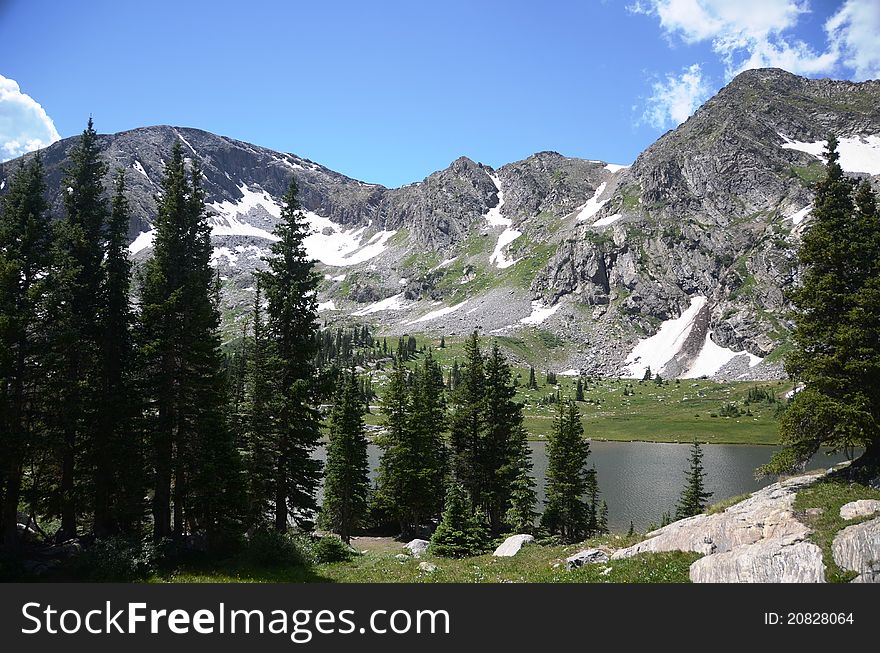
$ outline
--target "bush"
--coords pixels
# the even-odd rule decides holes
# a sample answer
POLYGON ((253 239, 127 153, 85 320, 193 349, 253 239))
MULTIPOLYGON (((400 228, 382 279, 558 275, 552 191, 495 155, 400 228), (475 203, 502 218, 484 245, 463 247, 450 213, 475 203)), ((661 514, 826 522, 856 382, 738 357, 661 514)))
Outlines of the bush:
POLYGON ((261 530, 254 533, 249 540, 245 552, 245 556, 249 562, 259 565, 270 566, 291 565, 304 566, 308 563, 301 546, 291 535, 272 530, 261 530))
POLYGON ((312 555, 316 563, 324 563, 345 562, 349 561, 355 556, 356 552, 339 538, 330 536, 326 536, 315 541, 312 547, 312 555))
POLYGON ((97 582, 127 582, 143 580, 155 572, 163 555, 163 543, 156 543, 151 540, 135 541, 117 537, 98 540, 69 562, 70 568, 77 578, 97 582))

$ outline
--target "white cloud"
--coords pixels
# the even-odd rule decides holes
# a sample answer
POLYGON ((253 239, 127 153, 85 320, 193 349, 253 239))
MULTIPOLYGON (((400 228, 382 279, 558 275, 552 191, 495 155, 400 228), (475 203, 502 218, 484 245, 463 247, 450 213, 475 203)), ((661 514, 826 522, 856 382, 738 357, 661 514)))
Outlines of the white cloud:
POLYGON ((724 63, 728 79, 743 70, 762 67, 779 67, 798 74, 813 74, 830 71, 836 65, 838 57, 834 47, 820 53, 801 40, 791 37, 787 32, 795 27, 801 15, 810 11, 807 0, 738 0, 734 2, 727 0, 650 0, 630 7, 631 12, 657 16, 663 31, 670 40, 678 36, 686 45, 709 41, 713 50, 724 63))
POLYGON ((854 70, 854 79, 860 80, 880 78, 880 4, 875 0, 847 0, 841 8, 826 23, 825 28, 833 48, 840 53, 841 63, 854 70))
POLYGON ((28 95, 23 93, 16 81, 0 75, 0 161, 5 161, 42 147, 46 147, 61 138, 52 120, 38 102, 28 95))
POLYGON ((682 70, 680 75, 667 75, 665 79, 657 81, 653 84, 652 94, 648 100, 646 109, 641 119, 659 130, 669 126, 675 127, 685 121, 711 94, 713 89, 704 77, 699 64, 694 64, 682 70))

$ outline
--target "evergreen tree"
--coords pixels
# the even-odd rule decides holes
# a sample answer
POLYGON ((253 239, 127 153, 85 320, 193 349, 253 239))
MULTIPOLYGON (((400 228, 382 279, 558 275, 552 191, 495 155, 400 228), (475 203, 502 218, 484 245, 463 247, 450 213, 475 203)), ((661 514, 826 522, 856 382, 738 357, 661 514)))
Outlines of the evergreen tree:
POLYGON ((452 367, 450 373, 449 382, 448 386, 450 391, 455 391, 460 384, 461 380, 461 374, 457 359, 454 359, 452 367))
POLYGON ((535 481, 531 478, 528 468, 524 467, 519 470, 511 485, 509 507, 505 516, 505 522, 509 528, 517 533, 532 533, 535 529, 535 520, 538 515, 535 509, 536 498, 535 481))
POLYGON ((583 382, 579 376, 577 383, 576 390, 576 396, 575 400, 579 402, 585 402, 583 382))
POLYGON ((369 486, 368 471, 367 444, 363 419, 363 409, 357 379, 353 373, 340 375, 334 406, 330 415, 329 436, 325 474, 324 499, 321 511, 321 522, 325 528, 338 534, 346 544, 350 543, 351 533, 360 523, 366 512, 369 486))
POLYGON ((145 474, 144 445, 142 435, 135 422, 138 407, 133 383, 134 347, 132 336, 133 316, 129 303, 131 272, 127 243, 130 218, 124 172, 121 168, 116 176, 110 219, 107 228, 106 254, 103 261, 101 326, 102 334, 99 343, 101 366, 99 373, 100 381, 96 407, 94 475, 94 511, 93 530, 97 536, 113 532, 138 533, 144 514, 145 474))
POLYGON ((529 379, 527 389, 532 390, 538 390, 538 385, 536 379, 535 371, 534 367, 530 367, 529 372, 529 379))
POLYGON ((3 196, 0 214, 0 452, 0 546, 12 550, 18 546, 17 514, 22 497, 24 464, 32 457, 36 408, 33 401, 36 386, 44 373, 38 361, 40 350, 40 335, 44 329, 40 316, 46 283, 45 275, 48 269, 51 231, 45 196, 45 180, 41 155, 36 153, 13 173, 7 193, 3 196))
POLYGON ((642 381, 650 381, 652 378, 652 374, 650 366, 649 365, 646 369, 642 379, 642 381))
POLYGON ((58 539, 69 539, 77 533, 77 517, 91 506, 95 511, 95 525, 100 533, 110 530, 109 485, 110 434, 98 427, 97 410, 102 389, 100 378, 102 361, 100 342, 105 332, 101 324, 103 288, 104 231, 108 213, 102 180, 108 167, 101 159, 97 135, 90 118, 87 127, 70 153, 70 162, 62 181, 65 215, 55 226, 47 317, 48 321, 47 341, 50 345, 47 369, 50 385, 47 391, 53 407, 49 413, 53 455, 61 476, 55 492, 47 485, 46 494, 54 494, 61 521, 58 539), (100 480, 96 487, 92 480, 100 480))
POLYGON ((484 505, 486 499, 484 495, 487 480, 482 473, 481 462, 483 458, 482 446, 486 429, 485 416, 486 380, 484 368, 485 364, 484 358, 479 346, 478 334, 474 331, 465 343, 465 361, 460 381, 453 394, 453 408, 450 427, 450 441, 452 450, 453 472, 456 480, 462 484, 475 507, 484 505))
POLYGON ((585 439, 579 411, 574 402, 568 401, 560 404, 547 447, 547 459, 545 511, 542 517, 542 523, 547 530, 561 536, 564 541, 573 542, 584 538, 589 533, 589 506, 585 500, 590 476, 585 466, 590 453, 589 442, 585 439))
POLYGON ((712 496, 712 492, 706 492, 704 484, 705 473, 702 464, 702 451, 698 442, 694 440, 691 453, 687 483, 683 491, 675 512, 675 519, 677 520, 703 513, 707 505, 707 500, 712 496))
POLYGON ((309 232, 307 222, 300 208, 296 181, 292 178, 283 202, 280 222, 273 233, 280 239, 271 246, 272 255, 267 258, 268 270, 260 273, 268 302, 267 336, 271 345, 267 365, 272 373, 273 384, 271 412, 278 417, 273 432, 275 457, 272 473, 274 491, 275 528, 281 532, 287 528, 290 514, 299 515, 316 510, 315 496, 321 473, 321 463, 311 455, 320 442, 320 417, 315 404, 316 373, 313 364, 316 351, 317 309, 315 294, 318 281, 313 262, 307 258, 304 241, 309 232))
POLYGON ((187 176, 179 141, 175 142, 163 178, 152 258, 148 261, 141 296, 140 338, 145 394, 149 403, 153 466, 153 531, 156 538, 200 532, 219 539, 236 528, 242 506, 239 461, 224 410, 226 395, 218 331, 219 315, 213 294, 214 276, 210 266, 210 229, 205 214, 200 168, 195 160, 187 176))
POLYGON ((816 186, 812 217, 803 234, 798 258, 805 269, 802 285, 790 295, 795 308, 792 352, 784 359, 787 373, 806 387, 796 394, 782 417, 780 430, 784 447, 761 471, 765 473, 791 472, 801 467, 824 445, 836 451, 865 447, 865 453, 848 470, 847 474, 873 476, 880 467, 880 298, 880 222, 874 194, 866 182, 853 194, 853 183, 845 177, 839 163, 836 138, 828 139, 826 175, 816 186))
POLYGON ((473 508, 469 501, 464 487, 459 482, 453 482, 447 492, 443 514, 440 522, 431 539, 430 550, 434 555, 446 557, 463 557, 477 555, 486 551, 488 540, 487 534, 479 518, 475 516, 473 508))
POLYGON ((446 347, 445 341, 445 337, 443 336, 441 336, 441 338, 439 346, 440 349, 445 349, 446 347))

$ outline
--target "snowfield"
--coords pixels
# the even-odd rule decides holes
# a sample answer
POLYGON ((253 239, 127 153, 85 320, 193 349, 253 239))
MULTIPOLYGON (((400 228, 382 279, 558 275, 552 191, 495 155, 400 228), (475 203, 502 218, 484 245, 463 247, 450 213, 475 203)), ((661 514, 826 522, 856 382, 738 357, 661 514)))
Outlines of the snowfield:
POLYGON ((489 175, 497 190, 498 202, 496 206, 489 209, 483 217, 487 224, 492 227, 504 226, 504 230, 499 236, 494 250, 489 259, 490 263, 501 269, 509 268, 519 261, 507 257, 503 250, 523 233, 512 228, 512 219, 503 217, 501 213, 504 202, 504 195, 501 189, 500 181, 496 175, 489 175))
POLYGON ((130 255, 134 255, 143 250, 152 247, 155 236, 155 229, 150 229, 149 231, 141 232, 129 246, 129 251, 130 255))
POLYGON ((681 378, 698 378, 702 376, 710 377, 718 372, 724 365, 737 356, 745 355, 749 356, 749 367, 753 367, 762 361, 763 359, 746 351, 737 352, 720 346, 711 339, 712 332, 708 331, 703 346, 697 358, 681 378))
POLYGON ((418 318, 405 323, 406 326, 435 319, 451 313, 457 310, 467 304, 469 300, 466 300, 454 306, 441 308, 430 312, 418 318))
POLYGON ((400 310, 405 307, 404 296, 402 292, 400 294, 392 296, 374 303, 367 307, 351 314, 353 316, 364 316, 383 311, 400 310))
POLYGON ((649 366, 653 374, 661 370, 680 350, 691 331, 695 320, 700 311, 707 304, 707 298, 703 296, 692 297, 689 307, 677 318, 665 321, 661 325, 659 330, 651 337, 640 340, 625 360, 623 371, 625 376, 641 379, 649 366))
MULTIPOLYGON (((880 174, 880 135, 870 135, 866 136, 858 136, 840 137, 838 145, 839 162, 843 170, 847 172, 876 175, 880 174)), ((779 132, 779 136, 786 142, 780 147, 784 149, 791 149, 808 153, 824 161, 824 152, 827 141, 816 141, 811 143, 796 141, 779 132)))
POLYGON ((334 300, 328 300, 330 301, 319 303, 317 305, 317 312, 333 311, 337 310, 335 304, 334 300))
POLYGON ((530 315, 519 320, 519 323, 527 325, 539 325, 558 311, 562 304, 556 304, 552 306, 545 306, 540 300, 536 300, 532 302, 532 310, 530 315))
POLYGON ((792 220, 793 224, 796 225, 800 224, 810 213, 812 210, 812 203, 802 209, 786 217, 792 220))
POLYGON ((602 226, 607 226, 612 224, 621 218, 623 216, 620 214, 614 214, 612 215, 603 217, 596 221, 591 226, 595 227, 602 226))
POLYGON ((582 222, 587 220, 592 217, 606 204, 608 200, 603 200, 601 201, 598 199, 604 191, 607 185, 605 181, 596 188, 594 195, 580 208, 576 218, 576 222, 582 222))
POLYGON ((610 172, 614 173, 620 170, 625 169, 630 167, 630 165, 625 165, 608 163, 603 167, 610 172))

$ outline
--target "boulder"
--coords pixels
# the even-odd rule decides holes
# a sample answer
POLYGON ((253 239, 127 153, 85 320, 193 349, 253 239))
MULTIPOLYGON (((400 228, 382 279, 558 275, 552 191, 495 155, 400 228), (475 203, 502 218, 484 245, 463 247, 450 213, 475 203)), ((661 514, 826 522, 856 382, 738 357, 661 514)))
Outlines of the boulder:
POLYGON ((849 520, 857 518, 870 516, 880 512, 880 500, 867 499, 863 499, 850 502, 844 505, 840 509, 840 516, 842 519, 849 520))
POLYGON ((821 548, 797 535, 766 539, 755 543, 738 546, 726 552, 709 555, 694 562, 690 568, 690 580, 695 583, 825 583, 824 566, 821 548))
POLYGON ((795 477, 773 484, 754 493, 747 499, 731 506, 722 512, 713 514, 703 514, 674 522, 648 534, 649 539, 627 548, 616 551, 612 556, 613 560, 628 558, 644 552, 688 551, 709 555, 727 552, 744 545, 757 543, 762 540, 795 537, 802 539, 810 532, 808 527, 795 517, 793 509, 794 500, 798 491, 812 484, 822 476, 820 474, 795 477))
POLYGON ((394 556, 396 560, 402 562, 410 560, 411 557, 407 554, 399 553, 394 556))
POLYGON ((842 568, 860 573, 855 582, 874 583, 880 583, 880 517, 869 521, 847 527, 837 533, 832 545, 832 552, 835 562, 842 568))
POLYGON ((422 539, 413 539, 405 545, 405 547, 413 557, 418 558, 427 551, 430 543, 426 540, 422 539))
POLYGON ((571 556, 566 559, 566 566, 568 570, 580 567, 587 564, 605 563, 609 561, 609 557, 607 553, 599 549, 592 548, 583 550, 571 556))
POLYGON ((534 543, 534 537, 529 534, 517 534, 509 537, 500 545, 496 549, 492 555, 496 557, 511 557, 517 554, 524 545, 534 543))
POLYGON ((424 561, 420 562, 418 567, 420 571, 427 573, 433 573, 437 570, 437 566, 428 562, 424 561))

